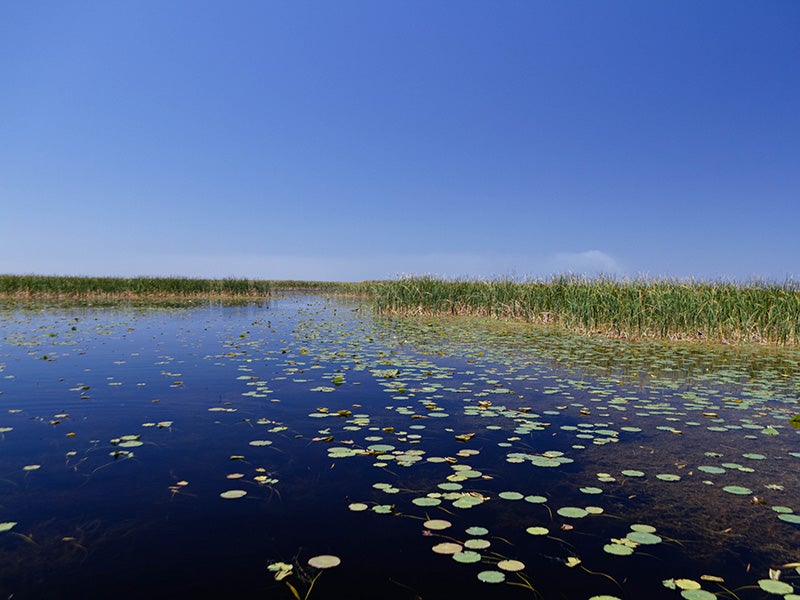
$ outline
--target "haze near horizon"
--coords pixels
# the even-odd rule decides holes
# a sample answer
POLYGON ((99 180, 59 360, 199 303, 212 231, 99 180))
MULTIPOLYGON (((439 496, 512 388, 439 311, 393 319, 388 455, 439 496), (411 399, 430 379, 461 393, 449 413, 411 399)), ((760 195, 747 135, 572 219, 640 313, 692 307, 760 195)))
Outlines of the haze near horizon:
POLYGON ((11 2, 0 5, 0 215, 0 274, 226 277, 355 281, 421 273, 445 277, 545 277, 559 273, 597 275, 782 281, 800 276, 800 110, 800 4, 793 2, 477 2, 239 2, 228 4, 198 1, 11 2))

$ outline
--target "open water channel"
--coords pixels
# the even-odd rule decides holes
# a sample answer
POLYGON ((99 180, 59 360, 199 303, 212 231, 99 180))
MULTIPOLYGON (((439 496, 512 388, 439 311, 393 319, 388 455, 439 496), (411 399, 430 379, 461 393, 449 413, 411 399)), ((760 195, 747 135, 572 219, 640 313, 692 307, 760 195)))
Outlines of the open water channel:
POLYGON ((437 600, 455 598, 687 598, 800 598, 800 434, 791 419, 800 412, 800 358, 798 352, 593 340, 521 325, 470 319, 405 319, 376 316, 361 302, 289 294, 261 305, 181 307, 4 307, 0 313, 0 596, 15 600, 172 598, 437 600))

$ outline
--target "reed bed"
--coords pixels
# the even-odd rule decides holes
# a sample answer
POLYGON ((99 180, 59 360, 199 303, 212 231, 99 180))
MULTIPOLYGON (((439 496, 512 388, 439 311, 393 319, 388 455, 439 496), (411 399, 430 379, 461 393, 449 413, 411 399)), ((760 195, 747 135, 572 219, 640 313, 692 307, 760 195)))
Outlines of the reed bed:
POLYGON ((126 278, 104 277, 43 276, 33 275, 0 275, 0 298, 22 300, 137 299, 155 300, 200 298, 217 299, 257 298, 269 295, 271 289, 270 282, 261 280, 239 279, 199 279, 178 277, 170 278, 142 277, 126 278))
POLYGON ((507 281, 443 280, 429 277, 409 278, 377 283, 372 286, 373 301, 379 312, 396 314, 469 315, 519 320, 562 327, 579 332, 631 339, 686 339, 728 343, 800 344, 800 286, 795 282, 780 284, 761 283, 741 284, 721 282, 685 282, 674 280, 618 280, 606 278, 590 279, 561 276, 544 281, 520 282, 507 281))
POLYGON ((372 282, 343 282, 321 281, 285 280, 270 280, 269 283, 272 291, 303 291, 311 293, 326 293, 335 295, 358 296, 369 296, 372 291, 372 282))

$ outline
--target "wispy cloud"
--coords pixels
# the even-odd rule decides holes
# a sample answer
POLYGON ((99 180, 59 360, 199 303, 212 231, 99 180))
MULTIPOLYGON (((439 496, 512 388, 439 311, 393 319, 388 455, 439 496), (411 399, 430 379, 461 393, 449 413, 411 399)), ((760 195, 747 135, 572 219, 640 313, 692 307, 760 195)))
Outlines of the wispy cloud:
POLYGON ((527 255, 465 253, 376 254, 313 256, 270 254, 223 254, 217 255, 161 254, 115 257, 104 254, 71 257, 65 254, 36 257, 0 258, 0 272, 113 276, 178 276, 215 278, 240 277, 272 279, 349 280, 388 279, 403 275, 430 275, 451 278, 536 278, 561 273, 589 275, 622 273, 619 262, 608 254, 598 250, 564 252, 541 256, 527 255))

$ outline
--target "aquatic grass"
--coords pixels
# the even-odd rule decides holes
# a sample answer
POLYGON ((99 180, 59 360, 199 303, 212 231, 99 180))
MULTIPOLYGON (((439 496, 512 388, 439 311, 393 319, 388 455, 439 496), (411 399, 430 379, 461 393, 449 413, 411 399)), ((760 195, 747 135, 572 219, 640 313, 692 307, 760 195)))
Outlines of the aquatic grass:
POLYGON ((48 276, 32 275, 0 275, 0 298, 19 300, 123 299, 218 298, 254 298, 268 296, 271 290, 270 282, 261 280, 241 279, 200 279, 181 277, 160 278, 154 277, 135 277, 131 278, 111 277, 48 276))
POLYGON ((371 286, 374 305, 379 312, 389 314, 443 315, 465 315, 518 320, 561 327, 578 332, 628 339, 684 339, 729 343, 800 344, 800 285, 790 280, 782 284, 759 282, 750 283, 683 281, 664 279, 647 280, 643 279, 621 280, 603 277, 595 279, 560 275, 549 280, 522 282, 507 280, 446 280, 429 277, 415 277, 375 283, 371 286))
POLYGON ((148 300, 198 298, 219 299, 252 299, 265 297, 274 292, 304 292, 348 296, 363 296, 368 294, 372 287, 370 283, 286 280, 265 280, 241 278, 206 279, 183 277, 102 277, 68 276, 16 275, 0 275, 0 299, 24 300, 131 299, 141 299, 148 300))

